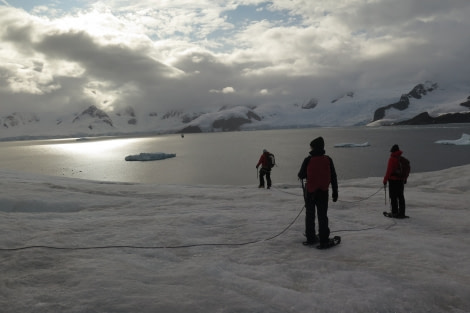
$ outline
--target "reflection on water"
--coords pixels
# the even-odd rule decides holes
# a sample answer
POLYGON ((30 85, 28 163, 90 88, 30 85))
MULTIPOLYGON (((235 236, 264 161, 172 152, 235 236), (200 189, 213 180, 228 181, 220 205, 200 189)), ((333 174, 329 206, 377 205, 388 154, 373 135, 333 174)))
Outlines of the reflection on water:
POLYGON ((102 158, 107 156, 107 154, 119 152, 123 150, 126 146, 133 145, 138 145, 148 139, 142 138, 126 138, 124 139, 102 139, 94 140, 88 139, 84 140, 68 141, 66 143, 60 142, 49 143, 44 145, 45 149, 57 150, 57 153, 65 155, 78 155, 82 157, 97 158, 102 158))
POLYGON ((8 142, 0 142, 0 168, 58 176, 62 176, 96 180, 151 183, 184 184, 257 185, 257 174, 255 166, 264 147, 275 154, 277 166, 272 171, 273 182, 298 184, 297 175, 302 160, 308 154, 310 141, 318 136, 324 136, 326 143, 326 151, 334 160, 339 179, 362 177, 381 177, 384 173, 391 145, 398 143, 412 163, 412 172, 435 170, 470 163, 470 146, 447 146, 435 144, 436 139, 459 139, 463 133, 470 133, 470 125, 454 125, 450 127, 401 127, 369 128, 365 127, 343 128, 322 128, 198 134, 187 134, 183 137, 178 134, 137 138, 119 137, 93 138, 84 140, 70 139, 8 142), (177 157, 165 160, 142 162, 125 162, 124 157, 141 153, 174 153, 177 157), (359 143, 368 141, 369 147, 353 148, 333 148, 336 143, 359 143))

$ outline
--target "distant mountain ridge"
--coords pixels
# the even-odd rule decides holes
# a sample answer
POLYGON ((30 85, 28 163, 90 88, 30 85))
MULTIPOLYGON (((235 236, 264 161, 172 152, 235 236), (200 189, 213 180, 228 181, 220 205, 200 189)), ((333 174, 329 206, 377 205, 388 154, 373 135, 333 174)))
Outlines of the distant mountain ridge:
POLYGON ((373 121, 381 120, 385 117, 386 111, 393 108, 401 111, 405 110, 409 107, 410 103, 410 98, 419 99, 438 88, 438 83, 426 82, 423 84, 419 84, 414 87, 410 92, 401 96, 399 101, 380 108, 375 111, 373 121))
POLYGON ((249 130, 315 127, 355 126, 364 125, 374 126, 389 125, 449 123, 470 123, 470 88, 442 88, 437 83, 429 81, 415 85, 410 91, 399 96, 391 91, 356 92, 350 91, 332 99, 319 99, 313 96, 301 104, 296 103, 283 105, 263 104, 256 106, 224 106, 216 110, 175 109, 161 112, 154 110, 143 112, 129 105, 119 110, 108 110, 92 105, 77 113, 64 116, 34 112, 0 112, 0 138, 16 139, 40 137, 62 137, 116 135, 150 133, 154 134, 169 133, 186 133, 249 130))
POLYGON ((421 125, 438 124, 461 123, 470 123, 470 112, 454 113, 449 113, 445 114, 435 117, 430 116, 428 112, 424 112, 408 120, 395 123, 395 125, 421 125))
POLYGON ((38 122, 40 121, 36 114, 23 114, 16 112, 14 112, 10 114, 1 118, 0 120, 3 127, 4 128, 8 129, 9 128, 20 127, 23 125, 25 125, 38 122))

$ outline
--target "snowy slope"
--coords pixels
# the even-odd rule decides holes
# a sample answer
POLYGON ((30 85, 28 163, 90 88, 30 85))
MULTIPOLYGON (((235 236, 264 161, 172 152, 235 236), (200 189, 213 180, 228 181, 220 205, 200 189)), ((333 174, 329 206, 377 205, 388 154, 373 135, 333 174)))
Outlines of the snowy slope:
POLYGON ((339 202, 330 203, 329 214, 332 235, 342 235, 342 244, 329 250, 320 250, 303 246, 304 218, 302 193, 298 185, 274 184, 272 190, 259 189, 254 186, 205 186, 114 183, 45 176, 0 170, 0 261, 3 269, 0 284, 0 305, 2 313, 65 312, 138 312, 143 313, 166 312, 253 312, 274 313, 297 312, 397 312, 470 312, 470 249, 470 226, 468 200, 470 181, 470 165, 435 172, 412 174, 405 189, 409 219, 395 220, 382 217, 382 211, 387 209, 380 177, 339 181, 339 202))

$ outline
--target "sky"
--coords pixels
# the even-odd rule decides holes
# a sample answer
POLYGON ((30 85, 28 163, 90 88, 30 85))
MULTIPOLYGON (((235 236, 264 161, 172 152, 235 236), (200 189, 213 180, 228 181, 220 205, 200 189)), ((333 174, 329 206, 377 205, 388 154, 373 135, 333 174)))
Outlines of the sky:
POLYGON ((470 2, 466 0, 347 0, 329 1, 281 0, 271 1, 249 0, 174 0, 170 1, 126 0, 23 1, 0 0, 0 116, 17 112, 80 112, 92 104, 111 112, 131 105, 136 111, 198 110, 217 109, 223 106, 303 103, 312 98, 329 100, 350 91, 399 87, 405 93, 418 83, 430 80, 447 87, 457 84, 469 85, 470 65, 467 60, 470 49, 470 2))
POLYGON ((255 184, 243 186, 213 185, 175 185, 93 181, 4 170, 0 170, 0 263, 3 271, 0 280, 0 303, 3 313, 64 312, 221 312, 253 312, 274 313, 297 312, 396 312, 445 312, 458 313, 470 311, 469 221, 470 164, 435 172, 412 173, 405 188, 408 220, 396 220, 384 217, 382 211, 390 210, 384 196, 381 176, 339 181, 339 202, 330 203, 328 212, 331 236, 342 236, 341 244, 328 250, 304 247, 304 210, 300 184, 274 183, 272 190, 258 189, 255 184))

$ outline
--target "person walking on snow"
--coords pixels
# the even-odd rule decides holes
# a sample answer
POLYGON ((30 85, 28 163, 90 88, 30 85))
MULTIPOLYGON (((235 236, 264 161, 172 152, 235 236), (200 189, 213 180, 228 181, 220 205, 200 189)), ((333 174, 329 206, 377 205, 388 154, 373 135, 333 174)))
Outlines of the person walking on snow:
POLYGON ((258 188, 264 188, 265 185, 264 180, 264 176, 266 176, 267 188, 268 189, 270 189, 272 183, 271 178, 271 168, 269 159, 270 153, 270 152, 263 148, 263 152, 259 159, 259 160, 256 166, 257 170, 261 164, 261 168, 259 172, 259 184, 258 188))
POLYGON ((404 184, 406 184, 406 177, 405 179, 401 177, 397 174, 399 172, 400 164, 399 158, 403 153, 397 144, 392 146, 390 151, 391 153, 388 162, 386 173, 383 179, 384 188, 386 188, 387 182, 389 183, 389 195, 391 206, 392 213, 392 217, 401 218, 405 218, 405 207, 406 209, 404 194, 404 184))
POLYGON ((328 209, 329 189, 330 183, 332 188, 332 199, 335 203, 338 198, 338 188, 337 177, 333 161, 329 156, 325 155, 324 144, 324 138, 318 137, 310 143, 311 150, 308 157, 304 159, 298 174, 298 178, 307 180, 304 192, 305 205, 306 209, 305 224, 305 233, 307 240, 302 244, 307 245, 312 245, 318 243, 318 238, 315 231, 315 216, 317 212, 319 235, 320 249, 327 248, 332 244, 329 238, 330 232, 328 224, 328 218, 327 213, 328 209))

